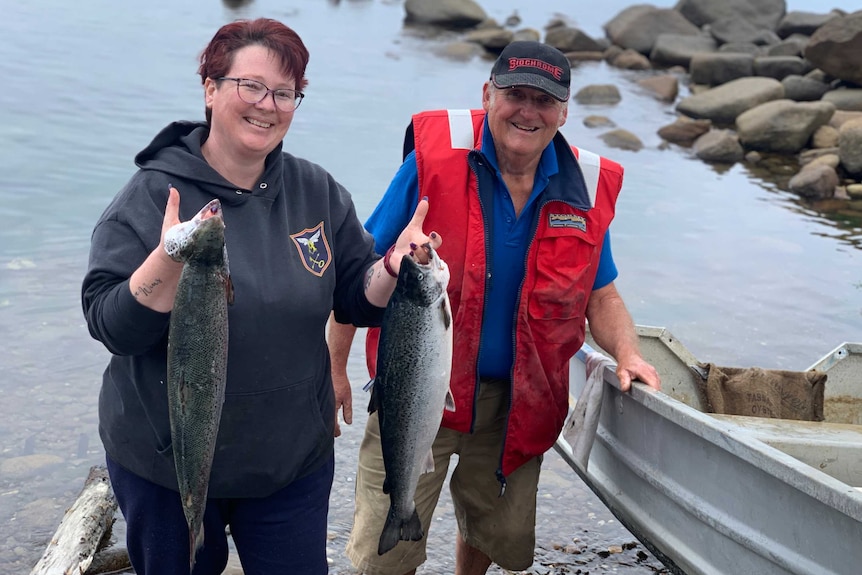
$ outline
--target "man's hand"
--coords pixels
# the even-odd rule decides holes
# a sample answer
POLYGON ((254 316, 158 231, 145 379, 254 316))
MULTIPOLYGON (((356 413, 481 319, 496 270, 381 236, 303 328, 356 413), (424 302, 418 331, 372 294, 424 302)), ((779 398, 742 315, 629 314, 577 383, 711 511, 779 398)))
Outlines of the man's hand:
POLYGON ((338 438, 341 434, 338 412, 341 408, 344 423, 348 425, 352 424, 352 392, 350 382, 347 373, 347 367, 349 354, 356 331, 356 327, 351 324, 341 324, 336 321, 334 316, 331 312, 328 324, 327 343, 329 349, 331 364, 331 376, 335 399, 335 421, 334 436, 338 438))
POLYGON ((352 425, 352 392, 349 379, 346 374, 336 374, 333 370, 332 375, 332 379, 335 397, 335 428, 334 435, 338 438, 341 434, 341 429, 339 423, 338 410, 342 409, 342 417, 345 424, 352 425))
POLYGON ((654 367, 645 361, 640 352, 638 335, 631 317, 613 282, 591 292, 586 312, 591 333, 597 344, 611 355, 617 363, 616 373, 619 379, 621 391, 628 392, 631 386, 631 381, 637 379, 657 390, 661 389, 660 376, 654 367))
POLYGON ((629 391, 632 381, 636 379, 657 390, 661 390, 661 384, 660 377, 656 369, 639 355, 633 355, 617 363, 616 374, 619 380, 621 391, 625 392, 629 391))

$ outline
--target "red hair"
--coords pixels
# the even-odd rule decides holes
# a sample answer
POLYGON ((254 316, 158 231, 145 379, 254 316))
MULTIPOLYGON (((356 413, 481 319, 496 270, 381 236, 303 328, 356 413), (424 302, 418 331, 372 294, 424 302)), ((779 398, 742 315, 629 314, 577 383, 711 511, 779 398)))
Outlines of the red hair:
MULTIPOLYGON (((266 18, 260 18, 253 20, 239 20, 222 26, 215 34, 200 56, 199 73, 203 83, 209 78, 216 79, 226 75, 230 70, 235 52, 249 45, 260 45, 271 51, 279 57, 284 75, 293 77, 297 91, 303 91, 308 83, 305 73, 309 58, 308 51, 298 34, 292 29, 277 20, 266 18)), ((207 108, 206 113, 207 121, 211 121, 211 109, 207 108)))

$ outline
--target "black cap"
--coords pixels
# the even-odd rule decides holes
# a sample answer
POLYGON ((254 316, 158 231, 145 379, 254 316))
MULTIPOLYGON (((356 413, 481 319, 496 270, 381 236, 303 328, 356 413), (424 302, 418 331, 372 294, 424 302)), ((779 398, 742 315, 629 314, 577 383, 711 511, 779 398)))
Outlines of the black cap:
POLYGON ((568 101, 570 92, 570 65, 567 57, 557 49, 547 44, 535 41, 514 41, 505 47, 492 68, 491 80, 497 88, 506 88, 518 86, 524 86, 541 90, 559 101, 568 101))

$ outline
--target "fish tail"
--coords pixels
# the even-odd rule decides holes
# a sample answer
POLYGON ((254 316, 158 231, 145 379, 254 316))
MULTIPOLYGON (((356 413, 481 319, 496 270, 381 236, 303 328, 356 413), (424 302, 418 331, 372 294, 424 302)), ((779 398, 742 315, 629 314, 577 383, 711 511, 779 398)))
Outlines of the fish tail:
POLYGON ((204 528, 201 524, 196 535, 192 529, 189 530, 190 560, 190 574, 193 570, 196 558, 196 552, 203 546, 204 538, 204 528))
POLYGON ((399 540, 403 540, 416 541, 421 540, 424 535, 422 526, 416 509, 414 508, 413 513, 409 520, 405 522, 396 517, 394 509, 390 505, 390 510, 387 516, 380 538, 378 548, 378 555, 382 555, 394 548, 399 540))
POLYGON ((424 535, 420 519, 418 515, 418 511, 414 508, 413 514, 409 520, 401 526, 401 539, 405 540, 416 541, 421 540, 424 535))
POLYGON ((378 555, 382 555, 394 548, 400 538, 400 521, 395 516, 393 507, 391 505, 379 540, 378 549, 378 555))

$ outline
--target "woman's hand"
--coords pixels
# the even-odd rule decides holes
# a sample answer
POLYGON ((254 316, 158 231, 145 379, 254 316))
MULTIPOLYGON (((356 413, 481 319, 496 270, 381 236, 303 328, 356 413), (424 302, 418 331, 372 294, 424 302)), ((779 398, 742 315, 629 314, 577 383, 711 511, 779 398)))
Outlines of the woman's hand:
POLYGON ((418 205, 411 220, 399 236, 390 252, 388 264, 397 278, 399 272, 403 255, 411 255, 419 264, 427 264, 429 260, 428 252, 424 249, 418 249, 428 243, 435 251, 442 243, 442 238, 433 230, 427 237, 423 231, 423 225, 429 209, 429 203, 427 198, 423 198, 418 205))
POLYGON ((174 225, 180 223, 179 216, 180 199, 178 190, 171 186, 163 220, 159 244, 129 279, 129 288, 132 294, 141 305, 160 312, 167 312, 172 309, 178 283, 182 268, 182 264, 172 260, 164 248, 164 241, 165 233, 174 225))
POLYGON ((157 247, 157 251, 159 251, 170 259, 165 249, 164 243, 167 231, 172 227, 180 223, 179 214, 180 198, 178 190, 169 184, 169 195, 166 206, 162 226, 159 246, 157 247))
POLYGON ((429 254, 423 246, 427 243, 436 250, 443 243, 440 235, 433 231, 426 236, 422 228, 429 209, 429 203, 427 198, 423 198, 419 203, 411 220, 398 237, 394 246, 388 251, 386 256, 369 268, 366 283, 365 293, 369 302, 378 307, 385 307, 394 289, 404 255, 413 257, 418 263, 425 264, 429 261, 429 254))

